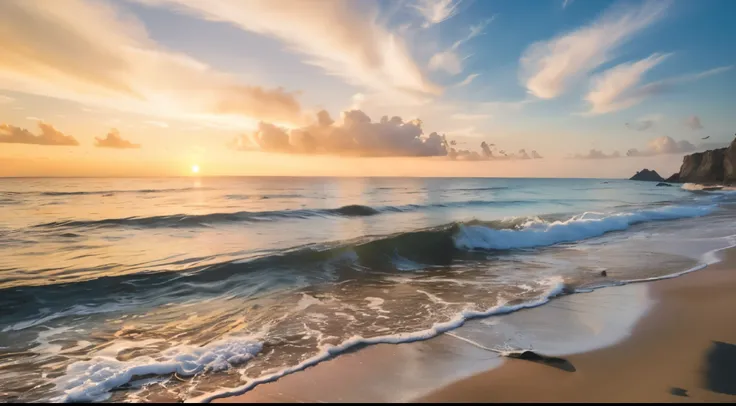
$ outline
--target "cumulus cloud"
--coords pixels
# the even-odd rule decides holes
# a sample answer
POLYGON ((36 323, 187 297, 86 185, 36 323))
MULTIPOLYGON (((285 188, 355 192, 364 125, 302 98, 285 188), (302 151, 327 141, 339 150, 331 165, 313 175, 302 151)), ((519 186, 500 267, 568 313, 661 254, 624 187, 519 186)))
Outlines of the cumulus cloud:
POLYGON ((444 156, 448 154, 448 143, 444 135, 432 133, 425 137, 420 120, 405 122, 402 118, 383 116, 379 122, 373 122, 362 110, 352 110, 343 113, 341 123, 336 123, 326 111, 319 112, 315 123, 304 127, 289 130, 270 123, 261 122, 255 132, 238 138, 230 143, 231 147, 241 150, 258 150, 272 152, 303 154, 328 154, 354 156, 444 156))
POLYGON ((40 121, 38 125, 41 132, 38 136, 26 129, 6 124, 0 124, 0 143, 29 144, 36 145, 59 146, 79 146, 78 142, 73 136, 64 134, 49 124, 40 121))
POLYGON ((440 23, 452 17, 457 14, 458 10, 457 8, 460 3, 460 0, 417 0, 411 6, 418 11, 425 20, 422 26, 426 28, 432 25, 440 23))
MULTIPOLYGON (((369 8, 369 2, 347 2, 336 0, 256 0, 240 1, 218 0, 137 0, 145 4, 159 6, 169 6, 209 20, 228 22, 243 30, 277 38, 307 57, 304 62, 320 67, 328 73, 345 79, 348 83, 385 91, 416 92, 422 94, 438 94, 442 89, 426 79, 406 48, 399 36, 392 33, 378 23, 378 11, 369 8)), ((432 21, 441 21, 452 15, 443 13, 433 14, 432 21)), ((450 3, 435 10, 455 10, 454 6, 450 3)))
POLYGON ((629 149, 626 155, 631 157, 642 156, 649 156, 667 154, 676 154, 693 152, 696 148, 693 144, 685 140, 677 141, 668 136, 663 136, 651 140, 648 144, 647 149, 640 151, 636 149, 629 149))
POLYGON ((450 148, 447 155, 449 159, 463 161, 483 161, 506 160, 519 160, 542 159, 542 157, 538 152, 534 150, 529 153, 524 149, 519 150, 517 153, 509 153, 503 150, 498 149, 495 145, 483 141, 480 145, 480 152, 463 149, 450 148))
POLYGON ((595 149, 591 149, 588 153, 584 154, 577 153, 571 157, 574 159, 605 159, 620 158, 621 156, 619 152, 615 150, 612 154, 607 154, 600 150, 595 149))
POLYGON ((685 125, 689 128, 694 131, 703 129, 703 127, 699 117, 696 115, 692 115, 694 116, 690 116, 685 122, 685 125))
POLYGON ((142 146, 139 144, 135 144, 129 141, 122 138, 119 133, 118 129, 111 129, 105 138, 95 137, 95 146, 98 147, 108 148, 123 149, 137 149, 142 146))
POLYGON ((625 124, 627 128, 637 131, 645 131, 649 129, 654 128, 655 125, 662 120, 662 116, 658 114, 656 115, 652 115, 639 118, 636 122, 632 123, 627 123, 625 124))
POLYGON ((546 41, 534 43, 525 51, 521 59, 521 78, 529 92, 538 98, 551 99, 563 94, 568 86, 585 77, 596 68, 612 59, 616 50, 646 28, 663 17, 671 1, 655 1, 651 0, 635 7, 615 7, 608 10, 599 18, 590 24, 546 41))
POLYGON ((10 0, 0 2, 0 24, 3 34, 0 38, 0 87, 14 91, 37 94, 75 101, 87 105, 94 105, 146 114, 153 112, 160 116, 184 119, 198 119, 203 116, 250 127, 259 119, 288 123, 300 122, 301 114, 295 95, 279 89, 271 90, 245 85, 232 75, 218 71, 189 56, 164 50, 150 39, 143 24, 111 2, 82 0, 58 0, 47 2, 10 0))

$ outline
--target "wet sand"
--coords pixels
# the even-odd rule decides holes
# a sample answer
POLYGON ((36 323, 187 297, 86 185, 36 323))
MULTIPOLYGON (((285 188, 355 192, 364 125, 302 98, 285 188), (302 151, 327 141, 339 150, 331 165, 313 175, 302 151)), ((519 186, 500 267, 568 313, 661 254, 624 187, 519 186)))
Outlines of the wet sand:
POLYGON ((703 270, 672 279, 603 289, 591 293, 563 296, 541 307, 470 322, 453 332, 426 341, 395 345, 381 344, 348 353, 272 382, 258 386, 245 394, 214 400, 220 402, 410 402, 590 401, 736 401, 736 263, 736 249, 720 253, 724 260, 703 270), (484 348, 498 348, 500 344, 509 344, 559 358, 551 360, 504 358, 484 348))
POLYGON ((417 400, 428 402, 512 402, 523 401, 660 402, 736 402, 736 250, 725 251, 724 261, 703 270, 672 279, 648 283, 651 293, 657 301, 652 311, 639 322, 630 338, 614 346, 590 352, 564 357, 573 366, 576 372, 570 372, 541 363, 510 359, 500 367, 448 385, 417 400))

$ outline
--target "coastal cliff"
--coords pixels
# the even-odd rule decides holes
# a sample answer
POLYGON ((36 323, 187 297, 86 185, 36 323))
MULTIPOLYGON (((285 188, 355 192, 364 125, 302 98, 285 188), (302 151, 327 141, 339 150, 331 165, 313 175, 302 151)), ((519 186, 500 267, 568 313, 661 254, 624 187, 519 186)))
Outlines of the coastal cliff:
POLYGON ((713 184, 732 184, 736 183, 736 138, 729 147, 711 150, 687 155, 683 158, 683 162, 678 173, 673 174, 666 182, 713 184))

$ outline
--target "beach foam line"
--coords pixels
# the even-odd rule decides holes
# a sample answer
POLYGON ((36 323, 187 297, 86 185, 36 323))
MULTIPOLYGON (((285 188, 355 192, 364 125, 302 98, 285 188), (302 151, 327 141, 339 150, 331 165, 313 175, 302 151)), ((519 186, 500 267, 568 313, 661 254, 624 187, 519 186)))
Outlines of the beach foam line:
POLYGON ((332 358, 357 347, 378 344, 400 344, 426 340, 458 328, 471 319, 487 317, 494 315, 507 314, 523 309, 541 306, 553 298, 563 293, 564 289, 564 284, 560 278, 551 278, 547 283, 549 288, 544 294, 531 301, 512 305, 502 304, 484 311, 478 311, 466 310, 447 322, 435 323, 431 328, 411 333, 406 333, 368 338, 355 336, 337 345, 327 345, 323 347, 320 353, 294 366, 286 368, 278 372, 255 379, 240 387, 227 389, 186 400, 187 403, 208 403, 217 398, 240 395, 249 391, 259 385, 275 381, 282 377, 305 369, 332 358))
POLYGON ((501 250, 549 246, 561 243, 578 241, 600 236, 613 231, 623 231, 636 224, 644 222, 670 220, 704 216, 716 210, 717 205, 705 206, 668 206, 659 208, 609 214, 604 214, 587 212, 565 221, 548 222, 539 220, 532 220, 525 224, 519 229, 496 229, 478 225, 460 225, 454 239, 457 248, 468 250, 501 250))

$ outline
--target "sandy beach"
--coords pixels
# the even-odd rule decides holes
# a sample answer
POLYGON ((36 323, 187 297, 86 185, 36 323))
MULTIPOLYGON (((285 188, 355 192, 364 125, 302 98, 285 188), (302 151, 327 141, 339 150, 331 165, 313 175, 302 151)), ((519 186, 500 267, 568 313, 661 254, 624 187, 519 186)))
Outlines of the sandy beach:
POLYGON ((413 402, 592 401, 630 402, 701 401, 736 402, 736 324, 731 322, 736 316, 736 249, 720 252, 724 260, 705 269, 675 278, 603 289, 591 293, 566 296, 540 307, 470 323, 454 332, 458 336, 474 338, 466 341, 446 334, 427 341, 396 345, 376 345, 346 354, 256 388, 242 395, 216 399, 215 402, 367 402, 413 402), (500 339, 489 335, 488 330, 506 330, 505 342, 530 329, 531 347, 544 354, 577 353, 542 362, 505 358, 479 347, 480 337, 492 343, 500 339))
POLYGON ((723 261, 706 269, 676 278, 647 283, 657 302, 652 311, 639 322, 630 338, 612 347, 566 357, 576 371, 570 372, 539 363, 511 359, 498 368, 452 384, 419 399, 428 402, 515 402, 519 401, 664 402, 684 401, 736 402, 736 322, 736 250, 725 251, 723 261))

